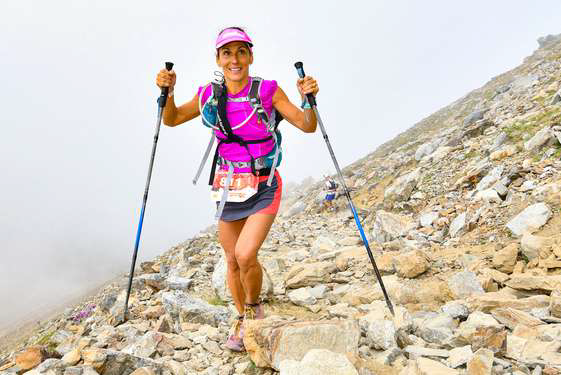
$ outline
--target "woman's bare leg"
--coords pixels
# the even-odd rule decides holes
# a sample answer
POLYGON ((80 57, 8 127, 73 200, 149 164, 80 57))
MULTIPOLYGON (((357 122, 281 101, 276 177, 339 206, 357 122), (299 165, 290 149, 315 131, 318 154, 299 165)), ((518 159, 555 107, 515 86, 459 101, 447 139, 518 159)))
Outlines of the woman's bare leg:
POLYGON ((245 292, 245 303, 252 304, 257 303, 262 285, 262 270, 257 258, 257 253, 268 234, 276 215, 256 213, 247 218, 239 234, 235 247, 235 259, 239 268, 241 283, 245 292))
POLYGON ((225 256, 227 264, 227 282, 236 307, 240 315, 243 315, 246 296, 241 280, 240 271, 235 255, 235 249, 237 241, 247 219, 243 219, 237 221, 227 222, 220 220, 218 227, 218 234, 219 240, 225 252, 225 256))

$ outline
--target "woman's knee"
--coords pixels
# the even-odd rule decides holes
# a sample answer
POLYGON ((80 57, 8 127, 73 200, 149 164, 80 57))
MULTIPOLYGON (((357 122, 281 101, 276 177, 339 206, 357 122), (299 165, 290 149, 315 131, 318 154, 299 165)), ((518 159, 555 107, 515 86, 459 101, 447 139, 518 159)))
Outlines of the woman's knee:
POLYGON ((238 262, 233 251, 231 253, 227 252, 225 252, 225 257, 228 271, 238 271, 240 267, 239 268, 238 262))
POLYGON ((248 269, 256 265, 257 263, 257 255, 255 252, 249 251, 245 251, 241 249, 236 249, 235 254, 235 258, 238 265, 242 270, 248 269))

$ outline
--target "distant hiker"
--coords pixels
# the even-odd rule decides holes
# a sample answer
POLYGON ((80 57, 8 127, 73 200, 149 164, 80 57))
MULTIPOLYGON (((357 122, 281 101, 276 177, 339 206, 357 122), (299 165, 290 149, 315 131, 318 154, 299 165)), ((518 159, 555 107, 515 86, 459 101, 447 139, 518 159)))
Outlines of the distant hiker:
MULTIPOLYGON (((257 254, 272 225, 279 207, 282 188, 282 181, 277 168, 282 158, 280 133, 277 127, 282 118, 307 134, 315 132, 317 124, 315 115, 308 102, 303 99, 302 110, 291 103, 276 81, 249 76, 249 67, 253 62, 252 41, 245 31, 238 27, 229 27, 219 33, 216 42, 216 62, 223 74, 220 82, 212 82, 199 88, 197 94, 188 102, 178 107, 174 104, 174 87, 177 75, 173 71, 161 70, 156 80, 158 87, 169 87, 169 98, 163 113, 164 123, 169 126, 177 126, 200 115, 205 126, 212 128, 212 137, 194 182, 198 176, 216 138, 217 144, 209 183, 212 187, 212 196, 217 206, 218 230, 219 240, 225 252, 227 263, 227 282, 239 315, 226 342, 226 348, 237 351, 243 351, 243 320, 264 318, 264 309, 259 300, 262 283, 262 270, 257 258, 257 254)), ((317 94, 319 90, 316 80, 308 76, 297 80, 297 87, 302 99, 309 93, 317 94)))
POLYGON ((333 200, 337 197, 336 196, 338 185, 337 183, 334 179, 327 175, 324 175, 324 180, 325 182, 324 187, 326 191, 326 192, 324 200, 324 205, 327 209, 332 210, 334 210, 333 204, 333 200))

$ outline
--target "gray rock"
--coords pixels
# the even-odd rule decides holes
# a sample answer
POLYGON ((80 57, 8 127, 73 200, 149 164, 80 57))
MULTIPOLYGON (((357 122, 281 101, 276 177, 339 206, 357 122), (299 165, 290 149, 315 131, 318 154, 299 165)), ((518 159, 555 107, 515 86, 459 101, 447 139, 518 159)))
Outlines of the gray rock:
POLYGON ((149 274, 145 274, 135 277, 135 279, 139 280, 144 283, 144 285, 151 287, 157 290, 161 290, 166 288, 167 284, 166 286, 165 279, 159 274, 155 273, 151 273, 149 274))
POLYGON ((463 127, 468 126, 474 123, 479 120, 483 119, 484 115, 487 111, 488 110, 478 110, 473 112, 466 117, 463 122, 463 127))
POLYGON ((521 242, 521 252, 530 260, 540 257, 539 256, 540 251, 546 247, 551 244, 551 240, 545 237, 535 236, 527 232, 522 235, 521 242))
POLYGON ((437 344, 442 346, 450 344, 454 338, 454 331, 457 327, 457 323, 453 318, 446 314, 437 314, 439 315, 422 320, 421 323, 416 322, 416 333, 427 342, 437 344))
POLYGON ((403 216, 381 210, 376 212, 376 217, 373 226, 372 235, 375 242, 382 243, 387 242, 406 235, 410 223, 409 219, 403 216))
POLYGON ((303 306, 307 306, 315 304, 317 300, 310 291, 311 288, 305 287, 303 288, 296 289, 288 293, 288 298, 289 296, 290 301, 296 305, 303 306))
POLYGON ((476 188, 477 191, 482 191, 488 188, 494 184, 495 182, 499 180, 503 172, 504 168, 501 164, 491 170, 477 185, 476 188))
POLYGON ((122 352, 128 354, 138 357, 149 358, 154 358, 157 352, 156 348, 160 342, 163 338, 162 334, 157 332, 149 331, 137 340, 129 345, 122 349, 122 352))
POLYGON ((167 282, 169 289, 187 290, 190 286, 192 284, 193 280, 190 279, 177 276, 171 276, 167 278, 167 282))
POLYGON ((224 307, 211 305, 204 301, 198 298, 190 296, 179 290, 169 292, 162 293, 162 301, 167 313, 171 315, 175 319, 179 319, 180 322, 185 322, 205 324, 216 326, 220 323, 227 323, 230 315, 229 310, 224 307))
POLYGON ((468 213, 464 212, 455 217, 453 221, 451 223, 449 228, 449 232, 451 237, 455 237, 459 235, 463 234, 464 231, 466 226, 466 220, 467 214, 468 213))
POLYGON ((455 319, 466 319, 469 315, 469 310, 467 306, 459 302, 454 301, 450 301, 441 307, 441 311, 444 313, 448 314, 450 316, 455 319))
POLYGON ((540 229, 552 217, 552 212, 548 205, 542 202, 542 203, 533 204, 525 209, 520 213, 509 221, 506 226, 513 234, 520 237, 526 232, 531 232, 540 229))
POLYGON ((387 350, 394 347, 397 347, 396 336, 396 332, 395 327, 393 322, 388 320, 378 320, 370 322, 368 326, 366 333, 368 341, 371 347, 378 350, 387 350))
POLYGON ((39 373, 46 373, 55 375, 56 374, 62 374, 66 366, 62 360, 60 359, 50 358, 45 360, 34 369, 39 373))
POLYGON ((452 294, 455 299, 461 299, 469 297, 473 295, 477 295, 485 293, 479 281, 474 273, 470 271, 465 270, 457 273, 448 279, 448 286, 452 294))
POLYGON ((432 225, 439 217, 439 213, 434 211, 431 211, 420 216, 419 221, 421 226, 424 227, 432 227, 432 225))
POLYGON ((162 365, 150 359, 133 356, 122 352, 110 350, 106 350, 107 358, 105 362, 103 374, 106 375, 116 375, 129 374, 138 368, 145 367, 152 369, 157 373, 160 373, 162 369, 162 365))
POLYGON ((531 139, 524 143, 525 150, 530 151, 538 148, 542 146, 549 141, 553 134, 549 126, 546 126, 536 133, 531 139))
POLYGON ((408 200, 412 192, 417 185, 419 180, 421 176, 419 167, 411 172, 401 176, 395 180, 393 184, 385 190, 384 194, 384 198, 389 200, 404 201, 408 200))
POLYGON ((309 289, 310 294, 317 299, 321 299, 325 297, 326 294, 329 289, 326 285, 322 284, 319 284, 309 289))
POLYGON ((508 140, 508 136, 505 132, 501 132, 495 139, 489 149, 490 153, 491 152, 496 150, 501 146, 508 140))
POLYGON ((422 158, 431 154, 435 151, 441 142, 441 139, 437 139, 430 142, 424 144, 420 146, 419 147, 416 151, 415 155, 415 159, 418 161, 422 159, 422 158))
POLYGON ((450 356, 450 352, 448 350, 440 349, 436 349, 418 346, 410 345, 404 348, 405 352, 409 353, 412 358, 410 357, 412 359, 419 357, 436 357, 447 358, 450 356))
POLYGON ((455 368, 466 364, 470 360, 473 355, 472 348, 471 350, 471 345, 466 345, 466 346, 454 348, 450 351, 450 355, 448 359, 448 363, 450 367, 455 368))
POLYGON ((280 374, 285 375, 300 375, 304 374, 309 375, 360 375, 347 357, 343 354, 335 353, 325 349, 313 349, 307 352, 300 362, 288 359, 281 362, 279 366, 280 374))

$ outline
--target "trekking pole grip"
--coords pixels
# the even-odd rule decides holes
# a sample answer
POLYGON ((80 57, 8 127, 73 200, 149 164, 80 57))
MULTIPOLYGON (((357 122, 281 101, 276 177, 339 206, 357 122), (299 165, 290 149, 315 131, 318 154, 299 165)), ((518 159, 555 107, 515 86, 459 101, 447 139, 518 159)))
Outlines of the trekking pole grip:
MULTIPOLYGON (((305 77, 305 73, 303 67, 303 63, 301 62, 297 62, 294 64, 300 78, 304 78, 305 77)), ((313 94, 309 93, 310 94, 306 94, 306 96, 310 105, 313 106, 317 104, 315 100, 315 98, 313 94)))
MULTIPOLYGON (((169 90, 169 87, 162 87, 161 90, 161 94, 158 100, 158 103, 160 108, 164 108, 166 104, 169 90)), ((165 64, 166 70, 171 71, 173 67, 174 64, 171 62, 165 62, 165 64)))

